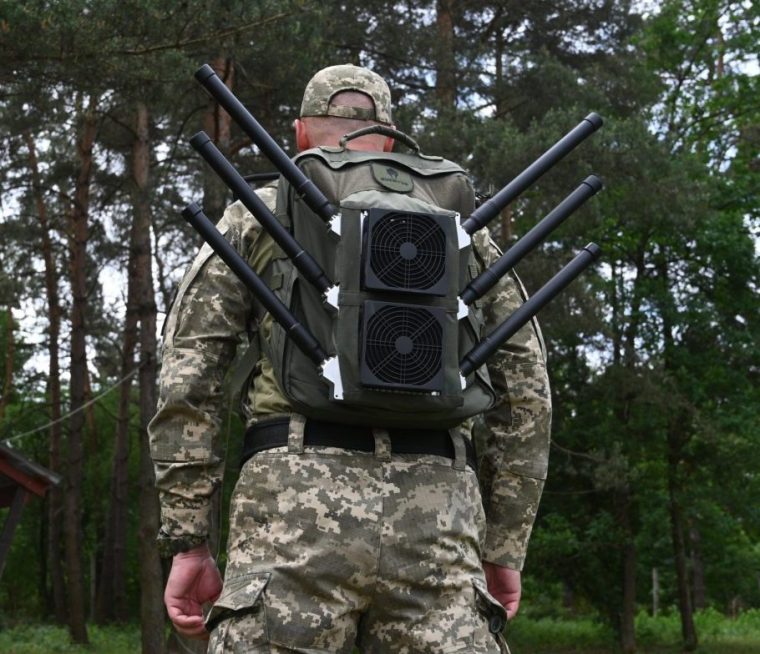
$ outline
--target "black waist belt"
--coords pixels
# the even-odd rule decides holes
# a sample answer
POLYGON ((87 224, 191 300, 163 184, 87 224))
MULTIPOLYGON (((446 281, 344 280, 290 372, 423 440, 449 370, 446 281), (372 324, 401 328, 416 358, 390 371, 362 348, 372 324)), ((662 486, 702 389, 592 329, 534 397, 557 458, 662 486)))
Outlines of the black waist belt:
MULTIPOLYGON (((311 420, 306 420, 304 432, 304 446, 326 446, 368 452, 375 452, 375 440, 372 428, 311 420)), ((396 428, 387 430, 390 437, 392 453, 427 454, 443 456, 453 460, 455 456, 454 446, 447 430, 434 430, 396 428)), ((245 435, 241 458, 241 465, 257 453, 273 448, 287 446, 289 431, 289 419, 282 417, 262 420, 248 428, 245 435)), ((475 448, 469 439, 463 438, 466 451, 466 462, 473 470, 477 469, 475 448)))

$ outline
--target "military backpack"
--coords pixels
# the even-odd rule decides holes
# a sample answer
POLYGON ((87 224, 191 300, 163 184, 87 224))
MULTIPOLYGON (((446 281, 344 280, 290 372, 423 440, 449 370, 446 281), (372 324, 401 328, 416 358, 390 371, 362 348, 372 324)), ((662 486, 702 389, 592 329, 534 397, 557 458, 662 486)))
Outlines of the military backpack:
POLYGON ((292 342, 283 326, 275 322, 269 341, 261 345, 272 362, 280 388, 296 410, 313 419, 391 427, 448 428, 491 407, 496 399, 485 365, 465 379, 459 371, 460 357, 483 338, 484 321, 479 301, 465 307, 458 298, 459 291, 482 271, 482 266, 459 222, 474 209, 474 191, 468 177, 458 165, 441 158, 422 155, 417 148, 412 154, 352 151, 344 147, 320 147, 301 153, 294 162, 340 212, 330 224, 312 211, 286 179, 280 178, 275 215, 335 284, 327 298, 297 271, 292 259, 276 246, 270 277, 271 289, 325 348, 328 358, 321 370, 292 342))

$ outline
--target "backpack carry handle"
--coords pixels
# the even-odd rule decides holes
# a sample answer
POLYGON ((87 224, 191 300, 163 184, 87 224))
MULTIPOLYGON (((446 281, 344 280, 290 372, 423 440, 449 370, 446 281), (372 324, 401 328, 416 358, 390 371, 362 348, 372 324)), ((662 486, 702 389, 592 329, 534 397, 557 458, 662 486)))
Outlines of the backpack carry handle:
POLYGON ((381 134, 395 139, 400 141, 415 152, 415 154, 420 154, 420 147, 416 141, 406 134, 393 128, 383 125, 372 125, 346 134, 340 139, 339 144, 341 148, 345 149, 348 141, 365 135, 374 134, 381 134))

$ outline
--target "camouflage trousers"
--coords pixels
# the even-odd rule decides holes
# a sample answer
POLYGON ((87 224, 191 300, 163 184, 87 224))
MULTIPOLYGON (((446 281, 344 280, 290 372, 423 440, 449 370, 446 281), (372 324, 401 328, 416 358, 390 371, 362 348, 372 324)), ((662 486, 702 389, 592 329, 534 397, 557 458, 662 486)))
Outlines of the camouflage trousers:
POLYGON ((485 522, 476 474, 466 463, 461 435, 455 435, 457 461, 434 455, 391 454, 387 433, 375 431, 375 454, 327 447, 303 447, 302 423, 292 419, 288 446, 257 453, 243 467, 232 498, 227 563, 223 592, 206 619, 211 632, 208 653, 294 652, 351 654, 356 646, 362 653, 408 654, 443 653, 496 654, 509 651, 501 633, 505 623, 505 611, 487 592, 480 557, 485 522))

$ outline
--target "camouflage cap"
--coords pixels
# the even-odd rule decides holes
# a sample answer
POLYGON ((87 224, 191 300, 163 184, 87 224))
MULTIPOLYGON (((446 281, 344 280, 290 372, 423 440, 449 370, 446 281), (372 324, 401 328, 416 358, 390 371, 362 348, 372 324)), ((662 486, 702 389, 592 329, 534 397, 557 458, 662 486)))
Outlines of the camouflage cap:
POLYGON ((392 124, 391 117, 391 100, 390 89, 382 77, 366 68, 348 64, 326 67, 316 73, 307 84, 304 94, 300 113, 300 117, 315 116, 334 116, 364 120, 371 120, 388 125, 392 124), (342 91, 357 91, 365 94, 373 100, 374 109, 329 104, 335 94, 342 91))

